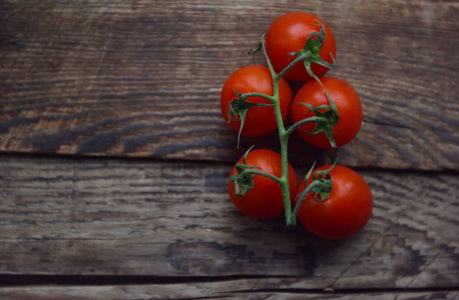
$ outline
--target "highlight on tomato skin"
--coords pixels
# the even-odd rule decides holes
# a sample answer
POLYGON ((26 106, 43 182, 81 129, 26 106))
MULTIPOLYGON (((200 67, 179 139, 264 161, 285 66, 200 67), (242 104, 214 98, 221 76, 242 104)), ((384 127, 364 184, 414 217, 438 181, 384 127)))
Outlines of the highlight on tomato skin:
MULTIPOLYGON (((362 124, 363 116, 362 104, 359 94, 350 84, 343 80, 335 77, 324 77, 320 79, 324 87, 322 87, 318 81, 312 81, 308 82, 300 88, 294 99, 291 112, 292 120, 295 123, 303 119, 314 116, 314 114, 304 103, 317 107, 323 105, 331 105, 323 90, 326 90, 337 108, 339 119, 337 123, 333 126, 332 134, 337 147, 341 147, 352 141, 356 136, 360 130, 362 124)), ((317 147, 325 149, 331 149, 332 147, 329 140, 323 132, 315 134, 310 134, 315 128, 315 123, 305 123, 296 130, 304 140, 317 147)))
MULTIPOLYGON (((266 34, 265 45, 267 53, 276 72, 279 72, 296 58, 289 54, 299 52, 304 46, 310 34, 316 32, 320 32, 319 22, 325 27, 325 40, 321 49, 319 55, 323 60, 331 64, 333 63, 332 55, 336 59, 336 43, 334 35, 329 26, 320 17, 308 12, 297 11, 287 13, 277 18, 270 26, 266 34)), ((296 81, 308 81, 313 78, 307 72, 303 64, 300 62, 289 70, 285 75, 285 78, 296 81)), ((323 66, 312 62, 311 67, 314 74, 319 78, 328 72, 329 68, 323 66)))
MULTIPOLYGON (((241 197, 236 195, 234 182, 228 180, 228 189, 231 200, 237 209, 244 214, 252 218, 262 220, 272 219, 284 215, 284 205, 282 192, 278 182, 261 175, 255 175, 253 178, 254 184, 254 188, 247 191, 246 195, 241 197)), ((251 166, 258 167, 257 169, 281 178, 282 173, 282 164, 280 154, 270 150, 264 149, 257 149, 249 152, 246 159, 246 164, 251 166)), ((288 167, 288 172, 290 197, 293 201, 298 185, 298 179, 295 171, 289 162, 288 167)), ((235 175, 236 169, 235 165, 230 172, 229 177, 235 175)), ((236 163, 243 163, 242 156, 236 163)))
MULTIPOLYGON (((327 198, 322 201, 317 201, 314 196, 313 192, 308 194, 300 207, 298 214, 298 218, 303 226, 310 232, 315 235, 324 239, 337 240, 348 238, 362 230, 369 220, 371 216, 373 208, 373 198, 371 190, 368 184, 358 173, 351 169, 340 165, 335 165, 330 171, 333 186, 331 194, 327 198)), ((304 181, 300 185, 297 192, 298 196, 305 188, 304 181)), ((330 165, 317 168, 313 171, 330 169, 330 165)), ((312 178, 309 178, 308 185, 312 182, 312 178)))
MULTIPOLYGON (((220 100, 222 115, 227 123, 234 131, 239 132, 241 121, 233 117, 230 122, 229 118, 230 104, 233 99, 238 97, 234 90, 242 94, 255 92, 265 94, 269 96, 273 96, 273 80, 269 68, 265 66, 257 65, 249 65, 241 68, 232 73, 227 79, 222 89, 220 100)), ((266 106, 264 107, 253 107, 249 109, 245 118, 244 124, 241 135, 251 137, 261 136, 272 132, 278 129, 273 106, 266 106)), ((281 78, 279 82, 279 101, 282 118, 284 122, 290 113, 291 104, 293 100, 292 91, 289 84, 285 79, 281 78)), ((251 97, 246 100, 253 103, 258 103, 271 104, 269 100, 259 97, 251 97)))

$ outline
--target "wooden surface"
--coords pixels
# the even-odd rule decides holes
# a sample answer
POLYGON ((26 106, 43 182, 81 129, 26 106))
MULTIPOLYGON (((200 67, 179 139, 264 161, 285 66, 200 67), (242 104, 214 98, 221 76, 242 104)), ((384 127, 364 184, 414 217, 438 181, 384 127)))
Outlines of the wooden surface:
MULTIPOLYGON (((353 166, 424 169, 459 169, 459 108, 457 83, 459 23, 457 17, 459 6, 455 1, 311 1, 307 4, 285 1, 135 1, 126 3, 114 1, 92 1, 86 4, 76 4, 72 1, 18 1, 4 0, 1 12, 1 72, 0 149, 4 151, 130 156, 233 161, 239 156, 234 154, 235 136, 221 117, 218 98, 222 85, 231 72, 244 65, 265 62, 261 54, 254 57, 246 55, 277 16, 293 9, 312 11, 323 18, 334 31, 338 45, 337 68, 328 75, 343 78, 355 86, 361 95, 364 107, 364 124, 358 138, 343 150, 342 163, 353 166)), ((244 146, 252 145, 253 140, 244 140, 244 146)))
MULTIPOLYGON (((0 10, 0 299, 166 299, 459 299, 459 106, 458 95, 459 3, 454 1, 141 1, 1 1, 0 10), (293 9, 315 12, 333 29, 338 45, 337 68, 328 74, 349 81, 363 97, 364 123, 355 141, 340 150, 340 163, 355 168, 370 184, 376 202, 373 217, 363 231, 346 241, 332 242, 316 238, 299 226, 287 229, 281 220, 261 223, 238 214, 227 196, 226 178, 235 160, 251 145, 276 149, 276 135, 254 139, 242 139, 242 149, 235 149, 236 137, 220 116, 219 95, 223 82, 236 68, 249 64, 265 64, 262 55, 246 55, 276 17, 293 9)), ((301 175, 312 162, 326 163, 337 153, 321 151, 294 137, 290 146, 291 161, 301 175)))
POLYGON ((2 223, 0 238, 2 274, 57 275, 88 275, 97 276, 118 275, 153 276, 152 281, 168 278, 188 278, 192 281, 207 278, 205 285, 221 289, 220 284, 233 283, 240 291, 250 289, 239 287, 240 280, 255 289, 316 291, 328 288, 339 289, 450 289, 459 286, 458 224, 459 207, 457 178, 455 174, 366 171, 360 172, 372 187, 375 200, 375 207, 372 219, 363 232, 343 242, 325 241, 312 236, 300 227, 286 229, 282 220, 261 222, 246 218, 236 211, 227 196, 226 177, 230 169, 227 164, 178 162, 146 162, 142 160, 129 161, 109 159, 21 157, 9 156, 1 160, 0 170, 9 170, 2 175, 4 201, 0 205, 0 219, 2 223))

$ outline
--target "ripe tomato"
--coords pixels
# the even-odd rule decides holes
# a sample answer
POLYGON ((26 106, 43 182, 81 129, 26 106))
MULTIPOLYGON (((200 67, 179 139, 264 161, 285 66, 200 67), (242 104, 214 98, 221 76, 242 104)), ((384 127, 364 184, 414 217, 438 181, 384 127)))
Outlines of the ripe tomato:
MULTIPOLYGON (((239 97, 233 92, 236 91, 242 94, 252 92, 262 93, 271 96, 273 95, 273 86, 272 77, 268 67, 257 65, 250 65, 239 69, 229 76, 222 89, 221 96, 221 108, 222 114, 226 121, 229 121, 230 104, 233 99, 239 97)), ((245 122, 241 134, 250 137, 260 136, 271 132, 277 129, 277 125, 274 110, 272 106, 267 106, 263 107, 253 107, 249 109, 245 118, 245 122)), ((282 119, 285 121, 290 112, 291 103, 293 98, 291 89, 287 81, 281 78, 279 85, 279 100, 282 119)), ((239 132, 241 121, 234 116, 228 124, 234 131, 239 132)), ((259 103, 270 104, 269 100, 259 97, 251 97, 246 100, 253 103, 259 103)))
MULTIPOLYGON (((339 120, 333 127, 332 132, 335 142, 338 147, 342 146, 348 143, 356 136, 360 129, 362 121, 362 106, 359 95, 351 85, 340 79, 331 77, 320 78, 322 83, 336 106, 339 116, 339 120)), ((315 80, 305 84, 298 92, 294 100, 292 107, 292 121, 295 123, 303 119, 314 116, 314 113, 306 106, 300 103, 308 103, 315 107, 322 105, 328 105, 330 104, 320 84, 315 80)), ((298 131, 302 138, 311 144, 318 147, 328 149, 332 147, 326 135, 322 132, 312 135, 305 132, 312 132, 317 124, 314 123, 306 123, 299 127, 298 131)))
MULTIPOLYGON (((319 55, 323 60, 331 64, 333 61, 330 54, 336 58, 336 42, 333 34, 330 28, 318 17, 313 14, 305 12, 292 12, 283 15, 276 19, 270 26, 266 34, 265 45, 266 51, 276 72, 280 72, 290 63, 296 58, 289 53, 296 53, 303 49, 308 37, 311 33, 320 31, 317 20, 325 27, 325 40, 321 49, 319 55)), ((290 69, 285 75, 286 78, 297 81, 307 81, 312 78, 307 72, 302 61, 290 69)), ((312 63, 311 68, 314 74, 319 77, 323 76, 329 69, 316 63, 312 63)))
MULTIPOLYGON (((248 190, 245 196, 237 196, 235 192, 235 182, 229 181, 228 186, 230 198, 233 203, 239 211, 248 216, 257 219, 270 219, 278 217, 284 214, 284 206, 282 193, 279 184, 273 180, 261 175, 256 175, 253 177, 254 185, 253 189, 248 190)), ((277 153, 270 150, 262 149, 257 149, 249 152, 246 159, 246 164, 252 166, 259 167, 260 170, 273 175, 277 177, 281 177, 282 171, 281 160, 281 156, 277 153)), ((291 198, 293 201, 298 184, 298 180, 295 172, 292 166, 288 164, 289 189, 291 198)), ((236 174, 236 166, 230 171, 230 177, 236 174)), ((237 163, 243 163, 243 158, 240 158, 237 163)))
MULTIPOLYGON (((321 202, 314 199, 314 193, 309 193, 303 202, 298 212, 298 217, 303 226, 312 233, 323 238, 336 240, 346 238, 360 231, 367 223, 371 215, 373 207, 373 200, 371 190, 365 180, 356 172, 344 166, 336 165, 330 172, 333 187, 329 196, 321 202)), ((297 194, 300 194, 305 188, 304 181, 300 186, 297 194)), ((323 166, 314 170, 324 170, 330 168, 330 166, 323 166)), ((308 181, 308 186, 312 181, 312 176, 308 181)))

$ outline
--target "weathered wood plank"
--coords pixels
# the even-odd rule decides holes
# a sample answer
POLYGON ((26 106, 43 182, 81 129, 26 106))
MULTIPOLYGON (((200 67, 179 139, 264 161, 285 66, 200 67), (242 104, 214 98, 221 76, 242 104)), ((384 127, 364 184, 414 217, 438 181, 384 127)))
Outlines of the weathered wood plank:
POLYGON ((456 300, 459 295, 458 291, 403 291, 351 293, 309 291, 299 289, 293 290, 272 287, 268 290, 259 286, 266 280, 261 279, 257 280, 233 280, 220 282, 202 283, 156 285, 97 286, 38 287, 24 287, 0 288, 0 297, 5 300, 22 300, 31 299, 35 300, 56 299, 72 299, 76 300, 89 299, 93 300, 106 299, 119 300, 164 299, 238 299, 257 300, 268 299, 272 300, 283 299, 314 299, 323 300, 327 299, 342 300, 366 300, 370 299, 381 300, 406 300, 439 299, 456 300))
POLYGON ((371 186, 375 197, 375 207, 372 219, 363 231, 350 239, 340 242, 325 241, 312 236, 299 226, 295 228, 285 228, 281 219, 268 222, 256 221, 243 216, 234 208, 228 198, 226 182, 231 165, 214 163, 170 162, 166 163, 144 160, 59 159, 5 156, 0 158, 0 267, 1 274, 86 275, 137 275, 191 277, 198 276, 247 276, 286 277, 285 288, 321 289, 332 287, 336 289, 373 288, 399 288, 454 287, 459 285, 458 215, 459 211, 457 174, 391 172, 360 171, 371 186))
MULTIPOLYGON (((338 42, 338 68, 329 74, 348 80, 361 93, 364 106, 364 125, 356 141, 343 150, 342 163, 353 166, 423 169, 459 169, 459 110, 457 98, 459 25, 456 19, 459 3, 452 1, 381 1, 377 3, 357 1, 229 1, 137 1, 127 4, 120 1, 94 1, 76 4, 72 1, 25 1, 5 0, 0 6, 0 151, 10 151, 73 154, 146 156, 229 161, 234 161, 235 135, 221 119, 218 100, 221 86, 228 75, 242 65, 265 62, 261 56, 251 57, 245 54, 266 30, 275 17, 290 10, 310 10, 327 21, 334 31, 338 42)), ((318 158, 320 152, 307 147, 292 159, 310 161, 311 152, 318 158)), ((253 140, 243 140, 243 146, 254 144, 253 140)), ((256 142, 270 144, 270 139, 256 142)))

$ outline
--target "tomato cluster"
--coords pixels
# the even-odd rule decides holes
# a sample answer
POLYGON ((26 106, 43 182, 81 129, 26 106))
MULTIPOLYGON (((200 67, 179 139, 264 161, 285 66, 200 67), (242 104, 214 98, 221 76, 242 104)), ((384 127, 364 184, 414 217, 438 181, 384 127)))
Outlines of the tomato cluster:
POLYGON ((292 12, 280 16, 270 26, 260 45, 266 57, 268 66, 254 65, 242 67, 229 76, 222 88, 220 104, 223 116, 230 127, 241 135, 251 137, 261 136, 279 130, 281 154, 265 149, 249 151, 238 161, 231 171, 228 185, 230 198, 238 210, 250 217, 258 219, 271 219, 285 214, 287 224, 294 224, 297 217, 304 226, 315 235, 328 239, 340 239, 348 237, 360 231, 369 220, 373 206, 372 194, 368 185, 361 176, 347 167, 336 165, 312 168, 300 186, 294 169, 287 160, 287 148, 288 136, 296 130, 302 138, 314 146, 325 149, 341 147, 352 141, 359 131, 362 123, 362 107, 359 95, 350 84, 341 79, 333 77, 322 77, 335 65, 336 45, 333 33, 323 20, 313 14, 305 12, 292 12), (293 96, 289 81, 303 82, 303 86, 293 96), (286 128, 284 123, 289 115, 294 123, 290 128, 286 128))

